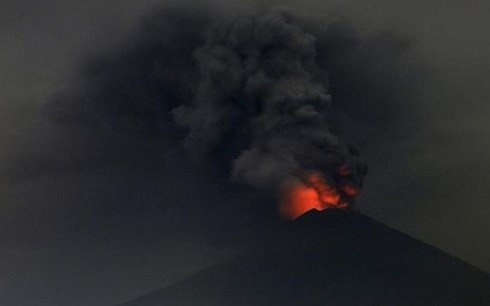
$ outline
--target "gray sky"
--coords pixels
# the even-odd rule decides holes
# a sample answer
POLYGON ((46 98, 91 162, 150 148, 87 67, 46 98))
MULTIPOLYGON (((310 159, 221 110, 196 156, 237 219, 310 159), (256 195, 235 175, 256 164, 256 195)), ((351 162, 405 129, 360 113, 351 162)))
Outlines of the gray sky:
MULTIPOLYGON (((117 203, 130 197, 134 203, 146 202, 145 212, 151 211, 161 197, 168 202, 192 201, 182 182, 160 183, 163 175, 180 170, 163 163, 159 172, 143 157, 129 165, 118 162, 79 168, 77 164, 81 154, 62 137, 63 131, 45 116, 42 109, 53 94, 76 80, 77 66, 87 54, 109 52, 135 30, 138 18, 161 1, 65 1, 57 0, 19 1, 3 0, 0 15, 0 228, 0 304, 8 306, 21 305, 105 305, 122 301, 177 279, 232 252, 233 248, 195 242, 206 238, 180 232, 177 237, 170 235, 161 241, 129 244, 128 251, 124 246, 129 240, 112 244, 90 241, 90 235, 82 231, 101 214, 118 208, 117 203), (166 247, 166 242, 182 241, 172 248, 166 247), (71 241, 71 234, 82 237, 71 241)), ((413 130, 376 148, 364 148, 364 158, 370 167, 365 192, 359 202, 360 210, 387 224, 490 271, 490 175, 490 105, 487 100, 490 95, 490 45, 488 12, 490 8, 488 1, 412 1, 403 4, 391 1, 307 1, 287 1, 297 14, 318 20, 345 17, 364 34, 385 29, 412 38, 414 45, 400 61, 400 65, 412 65, 422 78, 413 102, 413 110, 400 118, 413 130)), ((123 228, 127 218, 108 221, 107 232, 123 228)), ((242 1, 227 2, 229 7, 244 9, 254 6, 242 1)), ((175 223, 182 223, 171 209, 166 216, 173 216, 175 223)), ((207 197, 212 198, 219 188, 213 186, 207 197)), ((138 207, 129 206, 128 214, 138 207)), ((207 184, 196 179, 195 184, 207 184)))

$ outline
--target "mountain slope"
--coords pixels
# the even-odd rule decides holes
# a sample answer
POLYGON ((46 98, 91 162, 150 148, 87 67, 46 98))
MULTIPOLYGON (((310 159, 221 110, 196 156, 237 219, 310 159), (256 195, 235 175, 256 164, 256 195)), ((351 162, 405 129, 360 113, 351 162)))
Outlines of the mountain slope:
POLYGON ((333 305, 472 305, 490 305, 490 275, 413 238, 389 228, 363 215, 350 211, 327 210, 323 212, 311 211, 265 239, 250 253, 227 264, 206 269, 172 286, 151 293, 122 305, 127 306, 209 306, 238 306, 333 305))

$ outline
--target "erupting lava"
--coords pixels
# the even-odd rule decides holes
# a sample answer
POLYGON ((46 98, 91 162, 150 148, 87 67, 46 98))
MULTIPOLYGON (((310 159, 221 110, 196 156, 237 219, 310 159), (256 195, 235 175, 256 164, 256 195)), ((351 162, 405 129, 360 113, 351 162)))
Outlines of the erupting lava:
MULTIPOLYGON (((344 183, 339 187, 329 185, 319 172, 313 172, 306 175, 303 182, 298 182, 289 186, 286 191, 280 207, 280 212, 283 217, 287 219, 294 219, 312 209, 322 210, 331 208, 346 209, 349 205, 344 196, 351 197, 357 196, 360 192, 360 189, 348 183, 344 183)), ((347 173, 339 173, 343 176, 347 173)))

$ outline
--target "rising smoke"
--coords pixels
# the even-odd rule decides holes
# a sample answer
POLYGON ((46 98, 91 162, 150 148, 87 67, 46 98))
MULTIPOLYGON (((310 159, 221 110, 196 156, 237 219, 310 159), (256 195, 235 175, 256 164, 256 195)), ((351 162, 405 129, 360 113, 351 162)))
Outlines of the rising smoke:
POLYGON ((387 36, 379 36, 372 39, 361 38, 348 26, 337 24, 326 29, 310 25, 304 26, 285 11, 275 11, 263 14, 234 18, 201 10, 167 9, 145 19, 141 30, 136 37, 113 53, 95 56, 83 63, 82 76, 72 88, 58 95, 51 109, 57 117, 69 122, 86 122, 98 136, 107 135, 135 134, 137 138, 159 143, 166 148, 183 146, 194 159, 214 168, 225 170, 231 181, 248 185, 277 196, 292 186, 313 187, 321 183, 321 190, 329 190, 323 198, 329 198, 333 207, 350 204, 359 191, 368 168, 358 160, 357 149, 336 137, 338 127, 345 127, 355 142, 374 143, 368 129, 382 120, 397 120, 396 109, 400 103, 399 87, 384 85, 399 82, 400 76, 393 74, 395 60, 407 47, 406 41, 387 36), (391 116, 373 110, 377 107, 385 109, 391 116), (376 57, 380 50, 385 51, 384 57, 376 57), (395 94, 385 88, 394 88, 399 91, 395 94))
POLYGON ((174 111, 177 123, 190 130, 185 142, 189 151, 197 154, 214 156, 222 150, 227 151, 232 150, 229 160, 232 177, 235 181, 245 183, 266 190, 277 190, 292 180, 301 183, 306 172, 319 172, 329 186, 338 185, 338 168, 349 167, 349 175, 343 176, 342 184, 346 184, 345 177, 349 176, 349 187, 360 189, 367 168, 359 163, 351 150, 331 133, 327 119, 332 102, 315 59, 316 52, 315 38, 297 25, 287 12, 276 11, 264 15, 240 19, 218 26, 206 32, 204 43, 195 52, 200 77, 191 106, 179 106, 174 111))

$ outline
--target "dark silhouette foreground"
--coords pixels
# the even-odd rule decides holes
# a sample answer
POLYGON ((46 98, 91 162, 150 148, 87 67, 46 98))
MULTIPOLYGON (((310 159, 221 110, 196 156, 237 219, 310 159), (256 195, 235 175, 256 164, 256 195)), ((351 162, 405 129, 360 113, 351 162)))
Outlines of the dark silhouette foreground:
POLYGON ((255 250, 227 264, 208 268, 176 284, 140 297, 122 305, 127 306, 279 306, 291 305, 298 306, 371 305, 375 306, 414 305, 469 306, 490 305, 490 275, 433 247, 387 227, 361 214, 351 211, 328 210, 323 212, 311 211, 264 239, 255 250))

